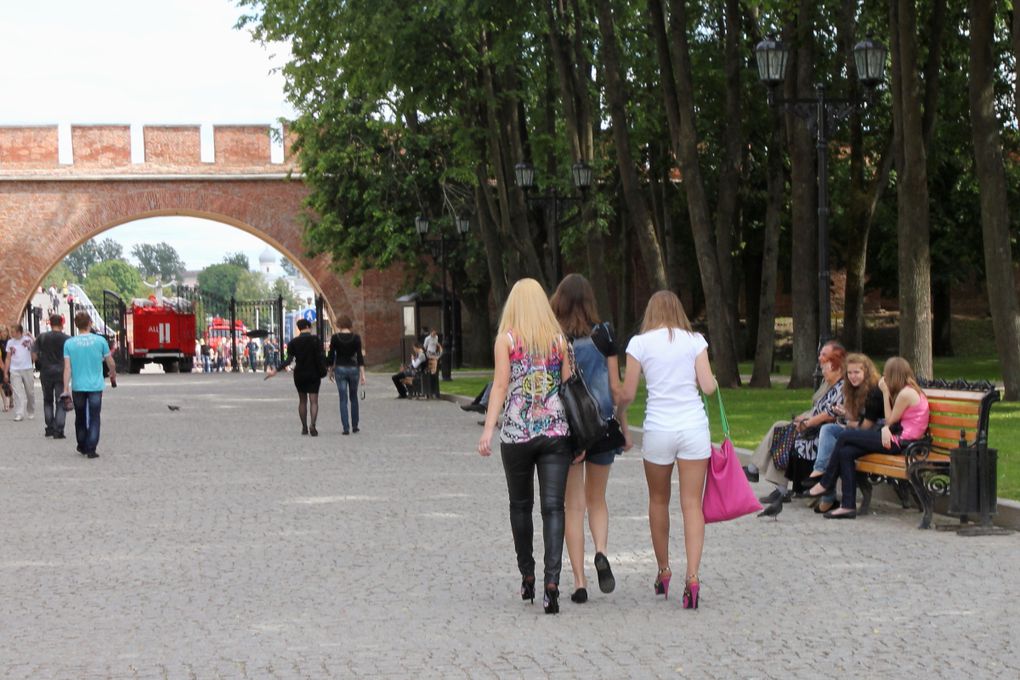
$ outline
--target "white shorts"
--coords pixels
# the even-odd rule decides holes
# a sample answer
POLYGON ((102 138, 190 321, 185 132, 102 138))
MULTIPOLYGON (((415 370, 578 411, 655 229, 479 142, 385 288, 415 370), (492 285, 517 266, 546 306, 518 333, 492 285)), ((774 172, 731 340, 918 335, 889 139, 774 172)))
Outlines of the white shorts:
POLYGON ((644 459, 651 463, 661 465, 671 465, 677 460, 697 460, 706 459, 711 456, 711 447, 710 434, 708 428, 677 431, 664 431, 644 432, 642 442, 642 454, 644 459))

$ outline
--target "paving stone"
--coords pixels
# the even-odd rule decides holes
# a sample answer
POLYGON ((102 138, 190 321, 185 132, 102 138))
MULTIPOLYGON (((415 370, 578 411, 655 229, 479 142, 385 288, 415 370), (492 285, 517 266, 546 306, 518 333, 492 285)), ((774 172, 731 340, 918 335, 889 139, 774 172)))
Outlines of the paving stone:
MULTIPOLYGON (((371 374, 359 434, 341 437, 335 388, 323 384, 319 438, 300 437, 293 386, 285 376, 264 383, 257 375, 124 375, 120 388, 105 395, 100 459, 89 461, 75 453, 73 442, 43 439, 41 419, 13 423, 11 414, 0 415, 0 546, 0 678, 321 678, 325 677, 444 678, 814 678, 826 675, 891 678, 921 675, 1016 678, 1020 673, 1016 649, 1018 537, 970 538, 916 529, 917 514, 880 506, 875 514, 850 522, 827 522, 795 500, 776 521, 748 518, 709 527, 702 569, 703 595, 699 611, 682 611, 683 536, 678 502, 673 503, 672 565, 678 578, 668 602, 653 596, 654 563, 647 528, 647 497, 639 455, 630 452, 615 464, 609 486, 610 553, 618 589, 608 596, 591 586, 587 605, 573 605, 569 560, 564 552, 560 616, 544 616, 541 606, 521 602, 509 526, 505 483, 498 457, 477 457, 478 417, 443 401, 396 401, 387 376, 371 374)), ((589 543, 586 568, 589 584, 596 582, 589 543)))

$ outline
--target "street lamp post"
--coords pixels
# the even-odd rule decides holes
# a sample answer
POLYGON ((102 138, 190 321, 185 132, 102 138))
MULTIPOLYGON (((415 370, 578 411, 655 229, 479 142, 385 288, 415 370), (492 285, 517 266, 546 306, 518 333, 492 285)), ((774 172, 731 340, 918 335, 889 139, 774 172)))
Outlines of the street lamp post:
POLYGON ((549 188, 545 195, 531 195, 535 185, 535 168, 529 163, 523 162, 515 165, 514 170, 517 185, 525 192, 526 199, 529 205, 540 205, 546 208, 548 217, 550 209, 552 218, 545 220, 549 231, 554 281, 553 286, 560 280, 559 229, 559 217, 561 205, 582 204, 587 200, 588 192, 592 184, 593 169, 585 162, 577 162, 572 167, 572 177, 574 186, 581 194, 574 196, 563 195, 554 187, 549 188))
MULTIPOLYGON (((455 333, 450 333, 448 338, 446 318, 448 306, 447 293, 447 246, 448 240, 444 231, 440 226, 438 239, 426 239, 431 224, 429 218, 421 215, 415 218, 415 228, 421 243, 428 248, 430 254, 434 259, 439 261, 441 270, 441 296, 440 333, 444 349, 444 356, 449 355, 441 361, 441 372, 443 380, 447 381, 451 380, 451 366, 455 361, 457 348, 455 333)), ((468 218, 458 215, 454 220, 459 240, 463 240, 470 229, 470 222, 468 218)), ((454 290, 453 295, 453 304, 457 304, 456 294, 454 290)), ((454 246, 458 241, 451 241, 454 246)))
MULTIPOLYGON (((776 96, 775 89, 784 81, 789 51, 780 41, 770 38, 763 39, 755 48, 759 79, 768 89, 769 105, 784 107, 805 121, 816 137, 817 163, 818 274, 819 292, 819 349, 832 338, 829 259, 828 127, 846 118, 851 111, 862 108, 873 91, 884 79, 887 49, 870 36, 854 46, 854 59, 859 80, 868 89, 865 98, 828 98, 824 84, 817 85, 815 97, 788 99, 776 96)), ((815 372, 816 389, 821 381, 821 369, 818 365, 815 372)))

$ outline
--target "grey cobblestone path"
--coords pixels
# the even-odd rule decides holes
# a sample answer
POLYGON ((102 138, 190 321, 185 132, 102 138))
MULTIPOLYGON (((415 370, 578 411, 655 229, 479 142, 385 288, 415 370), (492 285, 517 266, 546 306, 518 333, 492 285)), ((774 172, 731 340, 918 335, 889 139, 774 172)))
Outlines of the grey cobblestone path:
MULTIPOLYGON (((875 515, 852 522, 824 521, 795 502, 775 522, 750 518, 708 528, 701 610, 681 610, 678 583, 669 602, 652 596, 654 566, 646 524, 646 494, 639 459, 633 452, 617 462, 610 482, 611 556, 619 587, 605 596, 592 587, 589 604, 571 604, 572 578, 564 554, 562 613, 555 618, 520 600, 499 457, 483 460, 474 453, 479 419, 446 402, 396 402, 387 376, 371 376, 359 435, 340 437, 335 389, 324 383, 319 438, 299 437, 295 395, 288 375, 266 382, 252 375, 146 375, 124 377, 120 388, 105 395, 101 458, 90 462, 74 452, 73 442, 44 440, 41 419, 14 423, 10 413, 0 417, 0 678, 532 678, 710 678, 923 677, 1017 678, 1019 538, 971 538, 915 529, 916 514, 880 507, 875 515)), ((683 567, 679 508, 674 502, 673 565, 679 582, 683 567)))

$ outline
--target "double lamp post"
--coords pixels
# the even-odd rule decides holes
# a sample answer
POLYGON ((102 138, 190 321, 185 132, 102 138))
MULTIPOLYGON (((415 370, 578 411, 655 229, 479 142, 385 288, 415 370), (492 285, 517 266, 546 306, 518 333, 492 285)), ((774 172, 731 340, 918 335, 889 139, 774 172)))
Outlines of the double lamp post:
MULTIPOLYGON (((451 366, 455 361, 456 353, 459 349, 456 345, 456 321, 451 318, 454 332, 449 332, 447 317, 449 310, 447 279, 447 257, 451 248, 464 239, 470 229, 470 219, 458 215, 454 219, 457 235, 456 239, 449 239, 441 225, 437 228, 438 238, 427 239, 431 223, 430 218, 418 215, 415 219, 415 229, 421 244, 427 248, 433 259, 439 262, 441 270, 441 295, 440 336, 444 349, 443 356, 440 361, 442 380, 451 381, 451 366)), ((456 295, 453 291, 453 306, 458 306, 456 295)))
MULTIPOLYGON (((770 105, 783 107, 805 121, 816 138, 817 162, 818 277, 819 313, 819 349, 832 338, 829 259, 828 136, 829 127, 846 118, 853 110, 862 108, 875 88, 883 82, 888 49, 869 36, 853 48, 857 76, 868 92, 864 98, 841 98, 829 97, 823 84, 817 85, 815 97, 784 98, 776 96, 776 89, 784 80, 790 51, 778 39, 768 38, 756 45, 755 53, 760 81, 768 87, 768 100, 770 105)), ((821 382, 820 366, 816 373, 816 386, 821 382)))

